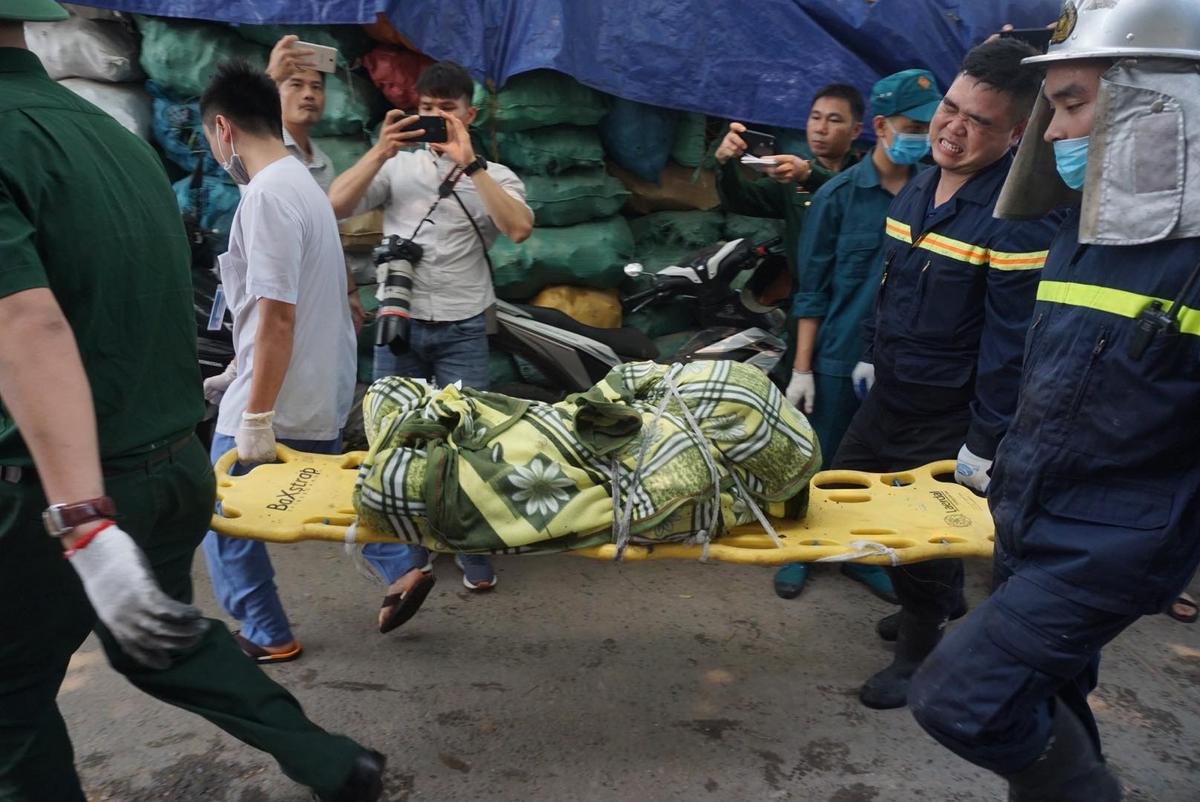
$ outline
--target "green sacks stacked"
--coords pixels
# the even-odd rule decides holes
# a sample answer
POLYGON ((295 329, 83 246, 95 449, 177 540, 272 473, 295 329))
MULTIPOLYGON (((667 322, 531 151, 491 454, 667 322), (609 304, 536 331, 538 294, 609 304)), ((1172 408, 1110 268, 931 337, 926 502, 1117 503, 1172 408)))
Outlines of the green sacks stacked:
POLYGON ((474 100, 479 113, 474 127, 490 158, 513 169, 524 181, 528 203, 535 215, 535 232, 519 246, 501 237, 491 251, 498 296, 510 300, 527 300, 547 285, 564 284, 605 289, 615 287, 623 278, 623 266, 633 258, 633 237, 628 225, 618 214, 629 194, 622 184, 604 171, 604 153, 595 126, 608 111, 606 97, 562 74, 551 71, 536 71, 516 76, 495 94, 478 86, 474 100))
POLYGON ((181 99, 199 97, 221 61, 241 57, 264 70, 269 52, 267 48, 244 39, 227 26, 211 23, 141 16, 137 16, 136 20, 142 36, 140 63, 147 75, 159 85, 181 99))
POLYGON ((623 279, 623 266, 633 259, 634 245, 631 229, 622 217, 616 216, 605 219, 566 227, 536 227, 529 239, 518 245, 505 238, 499 238, 490 253, 495 272, 496 294, 507 300, 527 300, 547 285, 564 284, 605 289, 616 287, 623 279))
MULTIPOLYGON (((245 26, 234 28, 222 24, 142 16, 135 18, 142 36, 141 67, 154 82, 181 100, 199 97, 221 61, 239 58, 265 69, 271 45, 286 32, 293 32, 307 40, 339 46, 340 57, 348 55, 341 48, 354 39, 341 31, 342 26, 295 26, 284 28, 245 26)), ((313 134, 320 137, 361 134, 381 111, 382 98, 371 82, 342 68, 326 76, 326 107, 321 121, 314 127, 313 134)))

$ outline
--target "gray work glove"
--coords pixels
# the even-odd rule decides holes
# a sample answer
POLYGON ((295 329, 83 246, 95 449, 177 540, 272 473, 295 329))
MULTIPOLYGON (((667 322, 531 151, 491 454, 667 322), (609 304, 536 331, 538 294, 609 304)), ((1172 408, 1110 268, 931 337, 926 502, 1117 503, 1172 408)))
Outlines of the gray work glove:
POLYGON ((164 669, 170 665, 170 651, 189 649, 201 639, 209 624, 197 608, 172 599, 162 592, 152 575, 144 555, 129 535, 114 524, 102 529, 84 548, 69 552, 69 562, 80 577, 86 594, 98 616, 127 654, 140 663, 154 669, 164 669))
POLYGON ((241 424, 235 436, 238 457, 238 461, 244 464, 257 464, 274 462, 277 454, 276 440, 273 430, 274 411, 255 413, 243 412, 241 424))
POLYGON ((957 457, 955 480, 960 484, 974 490, 980 494, 986 495, 990 482, 990 472, 993 460, 977 457, 964 443, 957 457))
POLYGON ((855 393, 860 401, 864 400, 875 383, 875 373, 874 364, 860 361, 854 367, 851 374, 852 384, 855 393))
POLYGON ((791 378, 785 392, 785 396, 788 402, 802 411, 806 414, 812 414, 815 401, 815 381, 812 371, 800 371, 793 369, 791 378))
POLYGON ((206 401, 215 406, 219 406, 221 399, 233 382, 237 375, 237 366, 236 361, 231 361, 222 373, 208 378, 203 381, 203 391, 206 401))

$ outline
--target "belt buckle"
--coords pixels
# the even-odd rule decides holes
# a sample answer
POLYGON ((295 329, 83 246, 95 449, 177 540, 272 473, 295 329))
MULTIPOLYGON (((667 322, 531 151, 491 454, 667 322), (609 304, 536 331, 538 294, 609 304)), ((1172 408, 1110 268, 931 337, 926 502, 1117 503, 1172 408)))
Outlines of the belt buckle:
POLYGON ((0 466, 0 480, 7 483, 16 484, 20 483, 24 474, 24 469, 18 466, 0 466))

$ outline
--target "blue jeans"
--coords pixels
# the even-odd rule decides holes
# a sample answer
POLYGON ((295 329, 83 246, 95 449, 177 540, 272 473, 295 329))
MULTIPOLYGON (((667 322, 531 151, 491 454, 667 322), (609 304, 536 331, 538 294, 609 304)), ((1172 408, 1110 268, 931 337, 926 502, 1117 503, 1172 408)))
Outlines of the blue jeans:
MULTIPOLYGON (((274 582, 274 571, 264 542, 224 536, 210 530, 201 543, 216 600, 226 612, 241 623, 241 636, 260 646, 276 646, 290 643, 294 638, 274 582)), ((341 441, 339 437, 332 440, 303 440, 279 439, 279 443, 301 451, 315 453, 336 454, 341 452, 341 441)), ((235 438, 214 432, 210 455, 213 463, 235 446, 235 438)), ((231 475, 244 475, 255 466, 235 463, 230 471, 231 475)))
MULTIPOLYGON (((387 346, 375 347, 373 379, 377 380, 389 376, 401 376, 428 379, 439 387, 461 380, 464 386, 476 389, 487 389, 489 376, 487 339, 485 315, 481 313, 473 317, 450 323, 410 320, 409 351, 400 355, 393 354, 387 346)), ((372 543, 364 546, 362 555, 389 584, 412 569, 424 566, 429 560, 429 551, 417 545, 372 543)), ((461 555, 465 562, 488 561, 486 556, 461 555)))

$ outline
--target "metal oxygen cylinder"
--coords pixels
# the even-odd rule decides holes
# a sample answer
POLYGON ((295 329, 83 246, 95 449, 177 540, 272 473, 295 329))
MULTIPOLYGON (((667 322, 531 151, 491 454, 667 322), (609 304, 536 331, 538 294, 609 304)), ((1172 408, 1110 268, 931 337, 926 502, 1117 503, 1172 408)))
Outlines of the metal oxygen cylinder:
POLYGON ((373 252, 373 258, 377 268, 378 287, 376 296, 380 303, 377 317, 376 346, 386 345, 395 354, 403 354, 409 350, 409 327, 411 296, 416 267, 423 256, 423 248, 411 240, 390 234, 373 252))

